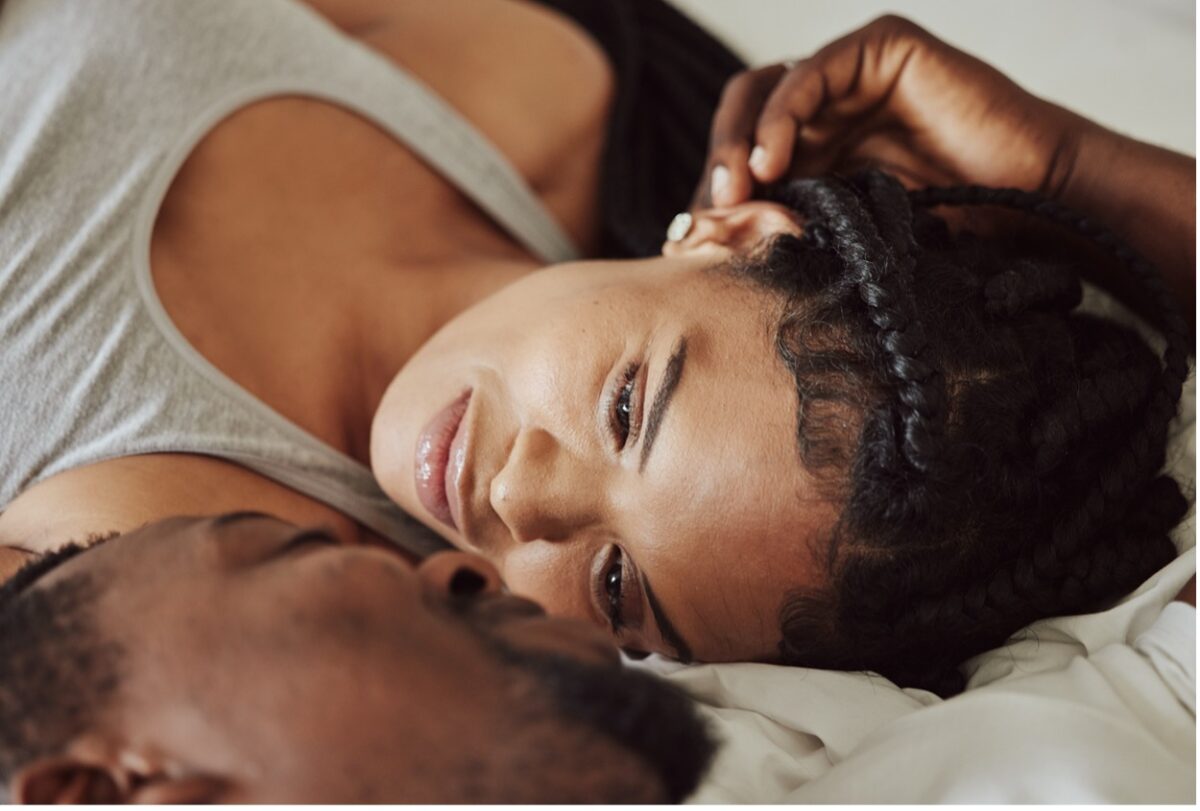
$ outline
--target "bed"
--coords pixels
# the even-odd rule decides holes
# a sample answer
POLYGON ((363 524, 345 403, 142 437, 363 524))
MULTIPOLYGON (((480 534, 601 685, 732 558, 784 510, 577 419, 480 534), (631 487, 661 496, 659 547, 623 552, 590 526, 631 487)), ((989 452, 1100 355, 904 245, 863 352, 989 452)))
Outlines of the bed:
MULTIPOLYGON (((998 649, 967 662, 967 692, 946 702, 923 690, 901 689, 880 676, 756 664, 680 665, 655 656, 629 665, 648 669, 689 690, 724 746, 692 802, 1195 802, 1195 610, 1169 601, 1195 573, 1195 509, 1174 534, 1180 555, 1115 607, 1092 615, 1052 618, 1034 624, 998 649)), ((1195 6, 1182 0, 1058 0, 1053 4, 1032 0, 989 5, 936 0, 902 2, 809 0, 672 0, 725 37, 754 64, 802 55, 886 11, 902 12, 943 38, 988 60, 1034 91, 1133 136, 1195 154, 1195 6)), ((1172 432, 1171 467, 1189 494, 1195 491, 1195 377, 1192 373, 1172 432)), ((1119 311, 1110 301, 1090 290, 1087 307, 1119 311)))

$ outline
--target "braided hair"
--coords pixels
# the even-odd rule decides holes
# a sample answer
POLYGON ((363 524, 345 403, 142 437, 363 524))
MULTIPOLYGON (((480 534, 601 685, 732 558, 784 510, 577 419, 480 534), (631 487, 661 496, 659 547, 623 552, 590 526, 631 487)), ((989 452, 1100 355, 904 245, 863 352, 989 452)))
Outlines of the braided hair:
POLYGON ((824 668, 877 671, 898 683, 948 695, 963 689, 958 665, 1041 617, 1097 610, 1130 591, 1176 555, 1168 534, 1188 507, 1175 480, 1161 474, 1167 435, 1188 369, 1189 330, 1154 269, 1109 231, 1039 196, 1015 190, 962 187, 906 192, 893 177, 869 170, 846 178, 805 179, 769 191, 768 195, 800 212, 808 221, 803 238, 784 235, 733 268, 734 273, 783 294, 789 304, 777 330, 775 346, 796 380, 799 404, 798 437, 802 462, 844 506, 823 559, 829 575, 825 589, 790 595, 781 613, 783 662, 824 668), (1018 209, 1063 225, 1111 252, 1157 304, 1166 347, 1160 360, 1133 329, 1074 309, 1082 298, 1077 268, 966 233, 954 234, 928 209, 943 205, 996 205, 1018 209))
MULTIPOLYGON (((963 687, 957 666, 1037 618, 1095 609, 1127 593, 1176 554, 1167 534, 1188 506, 1174 480, 1157 474, 1164 460, 1166 429, 1186 376, 1188 329, 1152 268, 1107 230, 1053 203, 1020 191, 964 187, 908 192, 879 172, 844 179, 805 180, 768 191, 807 217, 804 238, 782 237, 734 272, 782 293, 792 302, 777 331, 777 350, 795 376, 800 405, 798 438, 802 460, 846 506, 828 547, 829 591, 792 595, 782 612, 781 660, 810 666, 876 670, 898 682, 949 695, 963 687), (1022 210, 1086 236, 1124 264, 1156 302, 1167 346, 1161 363, 1132 329, 1073 310, 1082 298, 1077 261, 1038 255, 950 231, 929 209, 939 205, 998 205, 1022 210)), ((606 51, 618 81, 603 158, 600 255, 612 258, 657 255, 668 220, 687 206, 704 165, 708 130, 726 80, 746 66, 730 49, 663 0, 536 0, 582 25, 606 51)))

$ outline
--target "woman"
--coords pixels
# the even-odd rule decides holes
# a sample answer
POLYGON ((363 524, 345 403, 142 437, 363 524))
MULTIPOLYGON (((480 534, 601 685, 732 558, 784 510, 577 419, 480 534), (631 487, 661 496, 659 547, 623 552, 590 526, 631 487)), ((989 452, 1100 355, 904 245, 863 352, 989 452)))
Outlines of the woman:
POLYGON ((4 541, 33 551, 97 528, 134 526, 162 512, 201 512, 256 505, 302 523, 327 522, 351 537, 394 537, 421 547, 415 527, 377 489, 364 463, 371 412, 381 391, 407 356, 452 313, 533 266, 603 245, 611 252, 640 237, 623 219, 652 207, 632 207, 620 184, 603 183, 611 215, 600 210, 601 165, 647 170, 656 187, 675 189, 661 222, 684 203, 704 158, 701 125, 711 114, 721 78, 680 84, 686 109, 663 123, 695 133, 691 157, 648 168, 645 160, 665 154, 639 122, 673 68, 662 47, 696 51, 728 75, 739 65, 730 54, 663 3, 551 3, 590 26, 616 60, 613 64, 571 17, 511 0, 463 0, 443 6, 326 0, 309 4, 228 2, 187 11, 150 4, 98 5, 7 3, 0 21, 6 69, 27 79, 6 83, 6 107, 16 118, 5 127, 3 346, 6 360, 4 541), (386 324, 358 361, 351 343, 386 324), (635 156, 603 151, 610 117, 614 143, 635 156), (540 62, 512 60, 528 46, 540 62))
MULTIPOLYGON (((870 241, 854 272, 869 274, 887 255, 906 268, 903 204, 890 183, 870 175, 856 191, 836 184, 785 191, 780 202, 753 202, 701 212, 654 261, 582 264, 534 275, 542 260, 602 242, 596 202, 612 75, 593 45, 559 18, 521 4, 461 1, 463 14, 370 4, 316 4, 338 24, 420 75, 494 141, 505 162, 429 94, 385 71, 377 55, 349 47, 314 16, 280 3, 166 14, 149 3, 133 16, 11 2, 0 21, 28 63, 50 76, 62 55, 47 43, 81 29, 112 48, 84 49, 81 61, 108 60, 124 80, 94 86, 77 125, 96 128, 88 148, 131 155, 118 173, 88 177, 48 215, 89 226, 75 243, 63 232, 53 251, 27 220, 8 253, 18 270, 5 276, 27 306, 8 309, 4 344, 24 397, 5 411, 22 490, 0 517, 0 540, 34 550, 94 531, 124 530, 166 514, 261 508, 299 523, 329 523, 348 540, 406 539, 406 529, 346 463, 368 461, 368 427, 376 410, 369 454, 385 490, 446 539, 491 554, 514 589, 611 627, 627 647, 707 660, 777 657, 827 666, 874 667, 903 681, 940 687, 955 660, 1029 618, 1084 604, 1070 595, 1025 599, 1025 557, 1038 558, 1038 584, 1048 578, 1040 550, 988 545, 1030 499, 1087 498, 1075 464, 1055 487, 1012 488, 962 555, 947 539, 964 524, 951 498, 888 466, 894 461, 951 483, 961 467, 954 418, 963 379, 936 368, 944 342, 967 327, 947 324, 927 349, 898 328, 928 296, 865 277, 876 323, 894 333, 887 360, 897 375, 878 374, 873 334, 831 319, 833 345, 800 317, 816 292, 844 291, 826 246, 855 258, 848 234, 870 241), (895 575, 893 592, 856 599, 878 574, 845 564, 845 550, 868 550, 883 523, 903 542, 926 516, 944 516, 932 561, 865 553, 895 575), (940 585, 962 586, 972 607, 981 588, 974 572, 1001 573, 1016 566, 1020 600, 994 615, 926 622, 940 585), (134 270, 39 286, 47 258, 73 267, 133 263, 134 270), (19 343, 36 312, 55 312, 53 355, 72 375, 45 364, 46 341, 19 343), (137 159, 106 113, 121 105, 143 117, 128 119, 155 160, 137 159), (172 57, 129 62, 119 45, 169 39, 172 57), (942 645, 916 669, 879 640, 914 640, 917 654, 942 645), (520 47, 555 67, 529 74, 506 58, 520 47), (923 621, 879 630, 898 605, 913 606, 923 621), (147 68, 146 85, 160 88, 151 107, 133 81, 147 68), (914 493, 897 516, 887 510, 898 491, 914 493), (866 463, 854 440, 860 427, 872 450, 866 463), (796 459, 798 391, 802 417, 801 465, 796 459), (79 364, 79 346, 96 347, 96 362, 79 364), (939 394, 933 374, 960 387, 939 394), (763 253, 765 236, 791 235, 763 253), (108 304, 105 320, 84 316, 108 304)), ((36 151, 54 149, 65 110, 79 110, 80 85, 63 81, 19 136, 7 196, 37 200, 36 151)), ((1138 345, 1100 330, 1097 369, 1136 367, 1123 383, 1171 391, 1138 345)), ((1069 271, 1038 288, 1035 271, 1008 286, 1049 291, 996 295, 1020 319, 1072 297, 1069 271)), ((1074 377, 1034 391, 971 430, 1001 437, 1041 399, 1064 397, 1074 377)), ((1178 492, 1155 483, 1156 514, 1142 536, 1157 540, 1178 517, 1178 492)), ((922 219, 919 239, 954 257, 964 248, 922 219)), ((717 125, 716 154, 728 148, 729 107, 747 107, 733 92, 717 125)), ((1034 138, 1028 159, 1048 177, 1054 148, 1034 138)), ((1025 337, 1071 347, 1073 323, 1025 337)), ((1011 473, 1007 468, 957 491, 974 499, 1011 473)), ((1127 572, 1082 599, 1095 601, 1138 582, 1127 572)), ((830 294, 818 300, 849 321, 862 306, 830 294)), ((1138 422, 1151 399, 1155 427, 1166 412, 1156 395, 1119 415, 1138 422)), ((1144 469, 1161 453, 1162 437, 1147 436, 1144 469)), ((1129 491, 1143 496, 1153 475, 1139 469, 1129 491)), ((1097 449, 1086 464, 1123 456, 1116 446, 1097 449)), ((735 193, 737 170, 710 173, 735 193)), ((1015 110, 1043 111, 1013 88, 1015 110)), ((1143 564, 1157 566, 1166 549, 1159 541, 1143 564)), ((87 162, 55 179, 79 179, 87 162)), ((1008 272, 982 264, 982 279, 1008 272)))
MULTIPOLYGON (((696 257, 707 273, 666 265, 548 273, 521 280, 448 324, 400 372, 376 413, 372 461, 386 492, 456 545, 490 556, 513 589, 533 595, 553 610, 606 622, 627 647, 708 661, 753 659, 882 672, 897 681, 949 693, 959 688, 956 665, 1039 617, 1092 610, 1134 588, 1175 555, 1167 534, 1188 506, 1173 479, 1160 477, 1166 428, 1187 374, 1188 331, 1173 300, 1194 296, 1194 161, 1117 136, 1027 94, 1000 75, 901 19, 885 18, 831 45, 805 63, 747 72, 731 82, 715 119, 710 169, 699 196, 717 199, 662 249, 667 259, 696 257), (1062 227, 1041 247, 952 235, 926 209, 939 204, 979 204, 1028 210, 1062 227), (867 173, 850 182, 780 182, 785 177, 863 163, 885 166, 913 186, 974 182, 1036 190, 1106 220, 1168 270, 1171 289, 1111 234, 1036 194, 968 187, 923 193, 909 200, 895 181, 867 173), (1082 295, 1077 274, 1084 264, 1165 331, 1165 365, 1128 329, 1072 312, 1082 295), (744 208, 753 183, 808 221, 803 239, 786 211, 744 208), (1094 239, 1125 265, 1071 241, 1071 232, 1094 239)), ((982 230, 1003 231, 1005 222, 983 221, 982 230)))

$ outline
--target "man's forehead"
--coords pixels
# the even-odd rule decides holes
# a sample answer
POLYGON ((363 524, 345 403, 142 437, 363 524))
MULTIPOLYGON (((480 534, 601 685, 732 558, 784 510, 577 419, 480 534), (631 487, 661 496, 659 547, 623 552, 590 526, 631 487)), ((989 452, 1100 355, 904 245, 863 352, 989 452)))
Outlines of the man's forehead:
POLYGON ((123 532, 113 530, 91 534, 82 539, 73 541, 33 562, 38 570, 36 581, 39 586, 51 584, 63 578, 99 567, 113 567, 115 578, 122 571, 142 563, 153 566, 156 575, 169 576, 169 560, 176 559, 189 568, 204 557, 199 554, 208 543, 217 541, 216 536, 195 531, 204 526, 218 522, 226 516, 172 516, 123 532))

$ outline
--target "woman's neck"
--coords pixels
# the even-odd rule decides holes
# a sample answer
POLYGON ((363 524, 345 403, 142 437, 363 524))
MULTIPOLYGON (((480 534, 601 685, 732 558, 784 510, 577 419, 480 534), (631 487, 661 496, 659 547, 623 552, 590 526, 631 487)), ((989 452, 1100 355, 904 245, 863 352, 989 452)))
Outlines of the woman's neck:
POLYGON ((165 196, 152 236, 150 265, 156 291, 167 313, 186 340, 234 382, 309 433, 366 463, 371 419, 376 402, 392 376, 435 331, 468 306, 536 266, 537 262, 470 200, 417 157, 367 121, 334 105, 290 97, 267 100, 242 109, 221 122, 194 150, 165 196), (282 196, 270 181, 274 177, 290 178, 289 193, 282 196), (336 152, 337 162, 320 159, 336 152))
POLYGON ((416 351, 447 323, 477 303, 542 265, 504 236, 493 241, 482 235, 472 238, 452 226, 438 231, 458 236, 460 241, 434 254, 428 253, 418 260, 402 259, 381 271, 375 284, 355 298, 359 308, 354 317, 353 345, 350 351, 358 377, 346 389, 344 420, 349 454, 365 464, 369 462, 369 436, 372 419, 387 387, 416 351))

